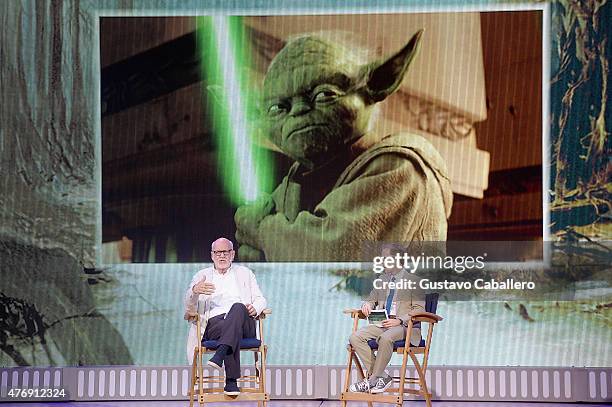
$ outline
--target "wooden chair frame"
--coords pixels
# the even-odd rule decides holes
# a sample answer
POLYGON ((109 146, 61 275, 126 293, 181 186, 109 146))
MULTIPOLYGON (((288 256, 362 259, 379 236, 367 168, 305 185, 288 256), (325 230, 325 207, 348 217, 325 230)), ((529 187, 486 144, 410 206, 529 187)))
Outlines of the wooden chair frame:
MULTIPOLYGON (((256 383, 256 388, 241 388, 240 395, 236 396, 228 396, 223 393, 223 387, 215 386, 215 384, 223 384, 225 381, 225 375, 215 376, 204 376, 204 355, 216 352, 216 349, 209 349, 203 346, 200 340, 194 351, 194 355, 191 372, 191 389, 189 393, 190 399, 189 407, 193 407, 196 395, 199 405, 215 402, 250 401, 257 401, 258 407, 266 407, 270 398, 268 393, 266 393, 266 365, 267 347, 264 343, 264 336, 263 321, 267 315, 271 315, 271 309, 265 308, 257 318, 259 329, 259 339, 261 343, 259 347, 251 348, 243 348, 239 350, 242 352, 253 352, 255 373, 254 375, 242 376, 238 379, 238 383, 256 383)), ((197 337, 202 339, 201 323, 199 314, 194 315, 197 326, 197 337)))
MULTIPOLYGON (((346 407, 348 401, 366 401, 369 407, 373 406, 373 402, 396 404, 397 407, 402 407, 405 393, 419 395, 425 398, 427 407, 431 407, 431 396, 426 381, 426 374, 428 359, 434 326, 444 318, 429 312, 421 311, 412 313, 406 332, 405 343, 409 345, 409 340, 413 325, 417 322, 429 324, 424 348, 420 346, 415 347, 407 346, 397 348, 394 352, 403 355, 402 363, 399 376, 393 376, 394 382, 399 382, 397 387, 391 387, 383 393, 376 394, 353 392, 349 392, 352 367, 354 362, 360 381, 365 378, 364 370, 352 346, 348 344, 348 361, 344 386, 344 390, 341 395, 342 407, 346 407), (412 360, 417 372, 417 378, 406 377, 406 369, 408 358, 412 360), (417 385, 416 389, 406 387, 406 385, 417 385), (422 355, 422 363, 418 360, 417 355, 422 355)), ((357 331, 360 319, 366 319, 365 315, 358 309, 346 309, 342 311, 353 318, 353 332, 357 331)))

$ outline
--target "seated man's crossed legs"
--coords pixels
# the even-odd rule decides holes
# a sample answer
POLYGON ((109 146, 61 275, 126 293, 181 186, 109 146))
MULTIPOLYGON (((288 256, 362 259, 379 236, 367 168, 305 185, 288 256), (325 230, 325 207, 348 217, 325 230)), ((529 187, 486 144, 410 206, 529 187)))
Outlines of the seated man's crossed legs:
MULTIPOLYGON (((371 324, 360 329, 352 334, 349 339, 351 345, 362 363, 362 366, 367 369, 366 377, 361 381, 352 384, 348 389, 352 392, 362 392, 381 393, 391 386, 393 379, 387 374, 385 370, 392 356, 394 342, 405 338, 406 328, 402 325, 389 328, 384 328, 371 324), (378 349, 376 353, 370 347, 367 342, 374 338, 378 344, 378 349)), ((418 333, 420 337, 420 329, 418 333)))
POLYGON ((241 303, 234 303, 227 314, 218 315, 209 319, 203 338, 205 340, 215 340, 219 342, 219 346, 213 357, 209 360, 208 365, 220 370, 225 363, 225 372, 226 380, 225 393, 229 395, 236 395, 240 393, 237 384, 237 380, 240 376, 240 340, 243 338, 252 338, 256 337, 256 325, 255 320, 251 318, 245 305, 241 303))

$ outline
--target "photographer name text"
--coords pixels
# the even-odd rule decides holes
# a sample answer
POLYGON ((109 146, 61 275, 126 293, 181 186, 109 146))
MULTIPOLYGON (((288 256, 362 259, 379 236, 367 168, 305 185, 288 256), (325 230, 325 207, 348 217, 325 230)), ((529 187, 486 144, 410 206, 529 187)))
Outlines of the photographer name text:
POLYGON ((389 281, 384 281, 379 278, 373 281, 373 287, 376 289, 416 290, 416 289, 429 290, 470 290, 474 289, 479 290, 532 290, 536 287, 534 282, 528 281, 517 281, 513 279, 508 279, 500 281, 493 279, 488 280, 482 279, 475 279, 473 282, 469 281, 451 281, 447 280, 435 281, 424 279, 417 281, 406 279, 401 279, 393 282, 389 281))

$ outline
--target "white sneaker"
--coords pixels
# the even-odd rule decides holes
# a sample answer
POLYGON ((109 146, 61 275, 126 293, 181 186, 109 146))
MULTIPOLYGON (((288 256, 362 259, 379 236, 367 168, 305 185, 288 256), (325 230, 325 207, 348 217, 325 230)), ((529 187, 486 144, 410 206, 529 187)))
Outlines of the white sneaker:
POLYGON ((354 383, 349 386, 349 391, 352 392, 368 392, 370 389, 370 384, 367 378, 366 378, 361 381, 354 383))
POLYGON ((394 380, 390 377, 380 377, 378 378, 377 378, 375 386, 373 387, 372 388, 370 392, 373 394, 383 393, 384 391, 390 387, 394 380))

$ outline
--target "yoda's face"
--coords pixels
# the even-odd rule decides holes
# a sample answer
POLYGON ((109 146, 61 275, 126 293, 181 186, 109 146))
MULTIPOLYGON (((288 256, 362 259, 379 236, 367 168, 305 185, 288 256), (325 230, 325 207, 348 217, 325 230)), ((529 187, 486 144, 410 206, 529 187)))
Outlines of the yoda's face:
POLYGON ((331 160, 346 148, 350 142, 363 135, 367 128, 371 109, 356 89, 359 66, 353 63, 342 54, 342 50, 321 42, 305 42, 294 44, 292 49, 285 48, 275 60, 264 81, 264 122, 265 130, 272 141, 288 155, 308 168, 315 168, 331 160))
POLYGON ((410 63, 416 52, 423 30, 417 32, 399 52, 387 59, 364 64, 349 50, 315 36, 302 37, 288 43, 273 60, 264 80, 263 105, 264 114, 263 129, 271 140, 288 155, 308 168, 312 169, 327 163, 346 150, 351 143, 366 133, 374 104, 383 100, 398 88, 410 63))

